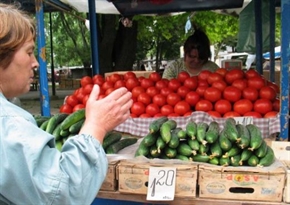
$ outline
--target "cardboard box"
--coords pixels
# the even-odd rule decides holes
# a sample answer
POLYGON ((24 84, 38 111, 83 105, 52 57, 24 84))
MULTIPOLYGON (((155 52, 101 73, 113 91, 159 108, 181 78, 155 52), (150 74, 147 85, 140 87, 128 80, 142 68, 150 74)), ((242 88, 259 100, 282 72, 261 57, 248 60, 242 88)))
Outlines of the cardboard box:
MULTIPOLYGON (((280 71, 275 71, 275 83, 280 86, 280 71)), ((264 79, 270 80, 270 71, 268 70, 263 70, 263 76, 266 78, 264 79)))
MULTIPOLYGON (((148 78, 151 73, 155 71, 133 71, 136 75, 136 77, 145 76, 143 77, 148 78)), ((127 72, 129 71, 117 71, 115 72, 111 72, 105 73, 105 77, 107 77, 115 73, 122 75, 123 75, 127 72)))
POLYGON ((285 185, 283 197, 283 201, 287 203, 290 203, 290 142, 277 141, 273 141, 271 145, 274 151, 276 158, 280 160, 285 166, 287 177, 286 175, 286 180, 287 180, 285 185))
POLYGON ((198 180, 199 190, 199 198, 218 199, 241 200, 259 201, 276 202, 282 202, 283 191, 285 182, 285 171, 282 165, 280 167, 278 162, 273 163, 279 166, 275 165, 271 170, 270 168, 246 167, 226 167, 210 165, 199 165, 199 176, 198 180))
POLYGON ((197 171, 198 169, 197 164, 191 163, 173 163, 168 160, 161 160, 164 161, 169 161, 166 163, 157 163, 159 164, 154 163, 150 160, 147 162, 139 163, 135 160, 121 160, 117 167, 118 175, 119 186, 118 190, 120 193, 135 194, 142 194, 147 195, 147 191, 149 175, 149 169, 151 166, 156 167, 176 167, 176 176, 175 197, 179 197, 196 198, 197 176, 197 171))
POLYGON ((107 175, 100 189, 100 190, 105 191, 116 191, 117 189, 118 184, 116 174, 116 167, 118 163, 118 161, 111 161, 113 162, 109 162, 108 168, 107 175))

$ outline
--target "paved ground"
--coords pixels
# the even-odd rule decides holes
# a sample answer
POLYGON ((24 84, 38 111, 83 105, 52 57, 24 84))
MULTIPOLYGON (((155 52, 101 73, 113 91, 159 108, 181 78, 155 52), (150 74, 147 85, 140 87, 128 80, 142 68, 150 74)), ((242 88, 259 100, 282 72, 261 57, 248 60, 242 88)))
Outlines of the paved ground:
MULTIPOLYGON (((40 94, 40 91, 31 91, 24 95, 19 97, 21 105, 21 107, 29 112, 34 115, 38 115, 41 114, 40 94)), ((51 88, 51 86, 49 91, 50 97, 50 107, 51 113, 52 115, 58 113, 59 113, 59 109, 60 107, 63 103, 66 96, 71 94, 75 91, 73 90, 61 90, 57 88, 56 87, 55 94, 54 96, 51 88)))

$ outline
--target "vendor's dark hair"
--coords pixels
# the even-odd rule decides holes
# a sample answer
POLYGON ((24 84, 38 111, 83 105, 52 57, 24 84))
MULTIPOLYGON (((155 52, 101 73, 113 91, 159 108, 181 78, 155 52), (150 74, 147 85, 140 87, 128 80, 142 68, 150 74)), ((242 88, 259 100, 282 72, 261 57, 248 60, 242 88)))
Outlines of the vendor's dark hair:
POLYGON ((186 55, 190 53, 192 49, 198 49, 199 59, 206 61, 211 57, 210 44, 209 38, 207 36, 202 30, 198 29, 196 29, 194 33, 190 36, 187 39, 184 44, 184 55, 186 55))

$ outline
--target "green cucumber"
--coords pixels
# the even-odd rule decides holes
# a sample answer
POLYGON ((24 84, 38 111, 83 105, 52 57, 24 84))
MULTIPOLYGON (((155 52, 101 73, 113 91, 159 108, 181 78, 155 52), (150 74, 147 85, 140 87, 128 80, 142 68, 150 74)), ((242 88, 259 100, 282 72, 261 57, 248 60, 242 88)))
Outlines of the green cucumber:
POLYGON ((159 153, 156 145, 152 145, 150 148, 150 155, 154 158, 161 156, 160 155, 160 151, 159 153))
POLYGON ((241 148, 239 148, 235 143, 231 148, 230 150, 229 150, 222 156, 223 158, 232 157, 239 154, 241 152, 241 148))
POLYGON ((121 150, 127 147, 136 143, 137 142, 137 138, 124 138, 119 141, 112 144, 107 147, 105 151, 107 155, 108 154, 116 154, 121 150))
POLYGON ((61 128, 62 130, 66 130, 69 129, 70 126, 81 120, 85 118, 85 109, 80 109, 68 115, 61 124, 61 128))
POLYGON ((180 128, 176 128, 172 131, 171 136, 171 138, 168 144, 168 145, 170 148, 174 148, 178 147, 180 141, 178 136, 177 133, 182 129, 180 128))
POLYGON ((183 161, 190 161, 190 160, 188 156, 180 155, 182 154, 178 154, 174 157, 177 159, 179 159, 183 161))
POLYGON ((223 153, 223 150, 222 150, 218 141, 216 141, 216 142, 210 145, 210 153, 211 153, 210 157, 221 157, 223 153))
POLYGON ((207 131, 208 127, 208 124, 204 122, 201 122, 197 123, 197 131, 196 138, 200 143, 205 145, 208 142, 206 141, 205 140, 205 136, 207 135, 205 135, 207 131))
POLYGON ((237 124, 236 127, 238 132, 239 138, 240 136, 240 141, 237 143, 240 148, 243 149, 247 148, 249 146, 250 142, 250 134, 248 130, 245 126, 241 124, 237 124))
POLYGON ((225 131, 225 136, 232 142, 239 142, 240 140, 236 126, 236 121, 232 118, 227 118, 225 121, 224 129, 225 131))
POLYGON ((138 147, 135 153, 135 157, 142 156, 147 157, 150 153, 150 148, 144 145, 144 143, 142 143, 142 140, 138 147))
POLYGON ((161 125, 167 121, 168 121, 168 118, 165 116, 163 116, 157 119, 152 121, 149 125, 149 132, 151 133, 155 133, 159 132, 161 125))
POLYGON ((191 121, 189 121, 186 125, 186 126, 185 130, 188 137, 193 140, 196 139, 197 129, 197 124, 195 122, 191 121))
POLYGON ((177 152, 182 155, 187 156, 188 156, 188 157, 192 155, 196 155, 196 151, 191 149, 191 148, 187 143, 183 142, 181 142, 177 148, 177 152))
POLYGON ((262 144, 261 145, 258 149, 254 150, 254 154, 259 158, 261 158, 265 156, 267 152, 268 147, 266 141, 263 140, 262 144))
POLYGON ((232 145, 231 141, 226 137, 225 133, 225 129, 223 129, 220 134, 219 137, 219 144, 221 148, 223 151, 227 151, 231 149, 232 145))
POLYGON ((241 159, 241 155, 236 155, 231 157, 230 158, 230 165, 233 166, 239 166, 240 164, 239 163, 241 159))
POLYGON ((223 157, 219 158, 219 165, 224 166, 229 166, 230 164, 230 158, 226 157, 228 158, 224 158, 223 157))
POLYGON ((200 143, 195 139, 194 140, 190 139, 189 140, 188 138, 187 143, 191 148, 193 150, 194 150, 198 151, 200 147, 200 143))
POLYGON ((59 123, 54 130, 52 134, 55 138, 56 141, 61 139, 63 137, 60 135, 61 129, 61 127, 59 123))
POLYGON ((41 124, 40 129, 44 130, 45 132, 47 127, 47 126, 49 122, 49 119, 47 120, 41 124))
POLYGON ((250 147, 248 149, 252 151, 253 151, 259 148, 261 145, 263 141, 261 130, 255 125, 253 124, 249 124, 247 125, 246 126, 246 127, 248 130, 249 131, 251 140, 250 141, 250 147))
POLYGON ((159 136, 156 141, 156 146, 159 154, 160 152, 161 154, 162 149, 165 148, 166 144, 162 138, 163 137, 159 136))
POLYGON ((241 167, 244 163, 244 161, 247 161, 252 155, 253 154, 252 151, 248 150, 249 149, 244 149, 241 154, 241 158, 239 164, 241 167))
POLYGON ((207 153, 209 149, 209 148, 208 144, 200 144, 200 149, 199 147, 198 153, 202 155, 207 155, 207 153))
POLYGON ((49 119, 49 121, 46 128, 46 132, 50 133, 51 134, 52 134, 57 125, 64 121, 65 119, 68 115, 69 114, 63 113, 59 113, 54 115, 49 119))
POLYGON ((169 120, 162 124, 160 128, 160 133, 162 138, 167 145, 171 139, 171 131, 177 127, 177 125, 176 121, 171 119, 172 120, 169 120))
POLYGON ((212 144, 213 143, 218 139, 219 135, 220 127, 219 129, 219 124, 215 121, 211 121, 208 127, 208 129, 205 134, 205 139, 208 143, 212 144))
POLYGON ((80 130, 85 120, 86 119, 81 119, 81 120, 75 123, 69 127, 69 132, 75 134, 77 134, 80 130))
POLYGON ((261 158, 257 166, 262 167, 266 166, 270 166, 273 162, 274 164, 275 159, 275 155, 273 150, 269 145, 267 148, 267 152, 265 156, 261 158))
POLYGON ((259 163, 259 159, 256 155, 252 154, 251 156, 247 161, 248 165, 251 166, 257 166, 259 163))
POLYGON ((208 162, 209 163, 215 165, 219 165, 219 159, 220 158, 216 157, 211 158, 211 156, 208 162))
POLYGON ((171 159, 176 157, 177 153, 177 150, 169 147, 165 147, 164 152, 167 157, 171 159))
POLYGON ((120 139, 121 141, 122 135, 122 134, 118 132, 108 132, 105 136, 103 140, 102 146, 104 150, 106 150, 108 146, 119 141, 120 139))
POLYGON ((155 133, 149 133, 143 138, 142 142, 143 142, 145 146, 149 147, 156 143, 156 141, 158 137, 159 136, 155 133))
POLYGON ((211 158, 207 155, 195 154, 197 155, 195 155, 191 157, 192 159, 192 161, 199 162, 208 162, 210 159, 211 158))
POLYGON ((36 123, 39 128, 42 124, 43 123, 49 119, 51 118, 46 116, 40 116, 42 117, 35 118, 36 123))

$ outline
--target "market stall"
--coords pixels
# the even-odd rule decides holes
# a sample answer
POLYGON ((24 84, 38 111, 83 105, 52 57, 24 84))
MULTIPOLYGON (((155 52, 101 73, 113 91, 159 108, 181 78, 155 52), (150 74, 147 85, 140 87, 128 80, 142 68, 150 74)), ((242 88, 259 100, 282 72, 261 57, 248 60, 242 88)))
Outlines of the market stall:
MULTIPOLYGON (((278 158, 269 165, 265 167, 259 168, 255 166, 246 167, 224 166, 220 164, 212 165, 197 162, 181 162, 177 160, 173 162, 162 159, 157 162, 153 160, 139 162, 135 157, 136 152, 147 134, 153 118, 143 119, 136 117, 127 121, 114 130, 123 134, 128 134, 136 137, 139 143, 127 147, 123 153, 124 158, 117 157, 111 161, 106 181, 111 184, 99 192, 94 203, 110 203, 127 204, 131 203, 134 204, 146 203, 159 204, 226 204, 284 204, 289 203, 289 167, 281 162, 278 158), (164 198, 154 198, 156 191, 154 186, 154 191, 150 184, 151 168, 157 168, 163 168, 162 172, 169 174, 174 173, 174 182, 168 182, 170 189, 168 191, 171 194, 160 196, 164 198)), ((287 23, 283 27, 286 31, 282 30, 282 55, 281 92, 280 97, 281 101, 280 114, 281 118, 265 119, 250 118, 249 122, 237 123, 238 124, 255 124, 259 130, 264 139, 276 134, 280 132, 280 139, 287 141, 289 125, 288 118, 289 106, 288 102, 289 96, 289 71, 288 67, 289 53, 283 51, 288 49, 289 41, 289 32, 286 15, 283 13, 282 21, 287 23)), ((174 118, 178 126, 184 130, 189 121, 204 122, 209 124, 215 120, 223 129, 226 119, 213 119, 207 115, 197 116, 199 112, 194 112, 191 116, 174 118)), ((281 0, 282 12, 290 12, 289 1, 281 0)), ((121 1, 112 1, 118 9, 118 11, 127 11, 121 1)), ((163 189, 161 193, 167 193, 165 187, 155 181, 154 185, 160 185, 159 188, 163 189)), ((285 156, 289 155, 289 149, 282 145, 285 156)), ((170 7, 163 7, 165 11, 169 11, 170 7)), ((266 144, 267 150, 270 150, 271 145, 266 144)), ((146 160, 152 156, 145 155, 146 160)), ((176 0, 174 8, 178 8, 176 0)), ((136 12, 132 8, 129 12, 136 12)), ((159 8, 156 4, 153 8, 159 8)), ((151 12, 151 10, 146 10, 146 12, 151 12)), ((57 145, 61 147, 61 142, 57 145)))

